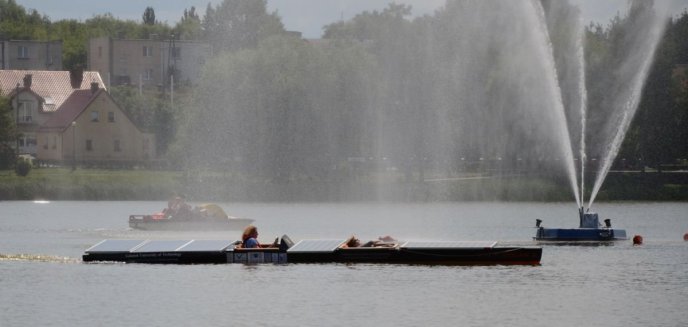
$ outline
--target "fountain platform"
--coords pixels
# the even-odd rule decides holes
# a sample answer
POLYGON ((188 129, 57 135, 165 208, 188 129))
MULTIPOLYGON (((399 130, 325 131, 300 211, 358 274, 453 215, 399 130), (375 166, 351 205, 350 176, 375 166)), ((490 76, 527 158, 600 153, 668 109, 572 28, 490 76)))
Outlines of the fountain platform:
POLYGON ((604 219, 605 225, 599 224, 599 218, 598 213, 584 212, 582 207, 579 212, 580 220, 579 228, 549 228, 540 226, 543 220, 537 219, 536 224, 537 231, 534 239, 540 241, 588 242, 591 241, 601 242, 623 240, 628 240, 626 230, 622 229, 616 229, 612 228, 610 219, 604 219))

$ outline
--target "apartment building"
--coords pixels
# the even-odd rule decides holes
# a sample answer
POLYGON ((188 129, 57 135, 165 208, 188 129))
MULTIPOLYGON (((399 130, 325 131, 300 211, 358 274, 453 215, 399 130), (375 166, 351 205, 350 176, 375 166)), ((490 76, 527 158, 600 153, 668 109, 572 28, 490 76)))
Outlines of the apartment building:
POLYGON ((0 40, 0 69, 5 70, 35 70, 58 71, 63 69, 62 53, 63 47, 62 41, 43 41, 21 40, 0 40))
POLYGON ((176 84, 195 84, 200 77, 201 68, 211 54, 211 46, 207 43, 192 41, 154 38, 146 39, 115 39, 108 37, 90 38, 88 49, 88 66, 90 70, 99 72, 108 85, 140 85, 144 87, 169 87, 172 75, 176 84))

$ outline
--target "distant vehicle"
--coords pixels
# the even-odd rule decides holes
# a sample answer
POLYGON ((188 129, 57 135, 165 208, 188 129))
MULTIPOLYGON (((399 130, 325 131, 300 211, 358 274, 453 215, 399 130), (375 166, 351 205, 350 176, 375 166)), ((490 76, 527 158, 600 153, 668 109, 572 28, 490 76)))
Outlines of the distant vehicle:
POLYGON ((215 204, 205 204, 193 207, 181 201, 170 201, 170 205, 161 212, 148 215, 129 215, 129 226, 134 229, 145 230, 171 230, 175 231, 192 230, 241 230, 254 221, 252 219, 231 217, 227 215, 221 207, 215 204))

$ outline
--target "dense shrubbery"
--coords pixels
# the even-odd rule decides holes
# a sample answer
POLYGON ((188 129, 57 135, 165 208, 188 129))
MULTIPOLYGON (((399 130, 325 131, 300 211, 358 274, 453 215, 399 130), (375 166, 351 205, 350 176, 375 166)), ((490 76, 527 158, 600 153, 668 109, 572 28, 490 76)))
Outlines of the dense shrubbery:
POLYGON ((22 158, 20 158, 16 161, 15 168, 15 173, 19 176, 20 176, 24 177, 28 175, 32 168, 32 164, 30 160, 22 158))

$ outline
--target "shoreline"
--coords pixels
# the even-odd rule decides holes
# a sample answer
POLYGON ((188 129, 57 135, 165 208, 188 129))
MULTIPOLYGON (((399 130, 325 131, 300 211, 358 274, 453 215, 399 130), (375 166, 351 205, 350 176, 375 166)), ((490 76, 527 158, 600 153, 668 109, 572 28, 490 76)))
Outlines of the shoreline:
MULTIPOLYGON (((500 175, 476 177, 427 178, 422 182, 409 182, 397 176, 382 178, 361 178, 343 181, 315 181, 311 180, 281 181, 248 180, 224 173, 191 174, 180 171, 79 169, 72 171, 62 168, 37 168, 26 177, 19 177, 6 171, 0 172, 0 201, 11 200, 166 200, 177 194, 185 194, 190 201, 247 202, 365 202, 369 201, 408 202, 496 201, 515 202, 568 202, 574 199, 567 182, 545 176, 529 175, 500 175)), ((609 174, 595 202, 622 201, 688 201, 688 172, 614 172, 609 174)))

